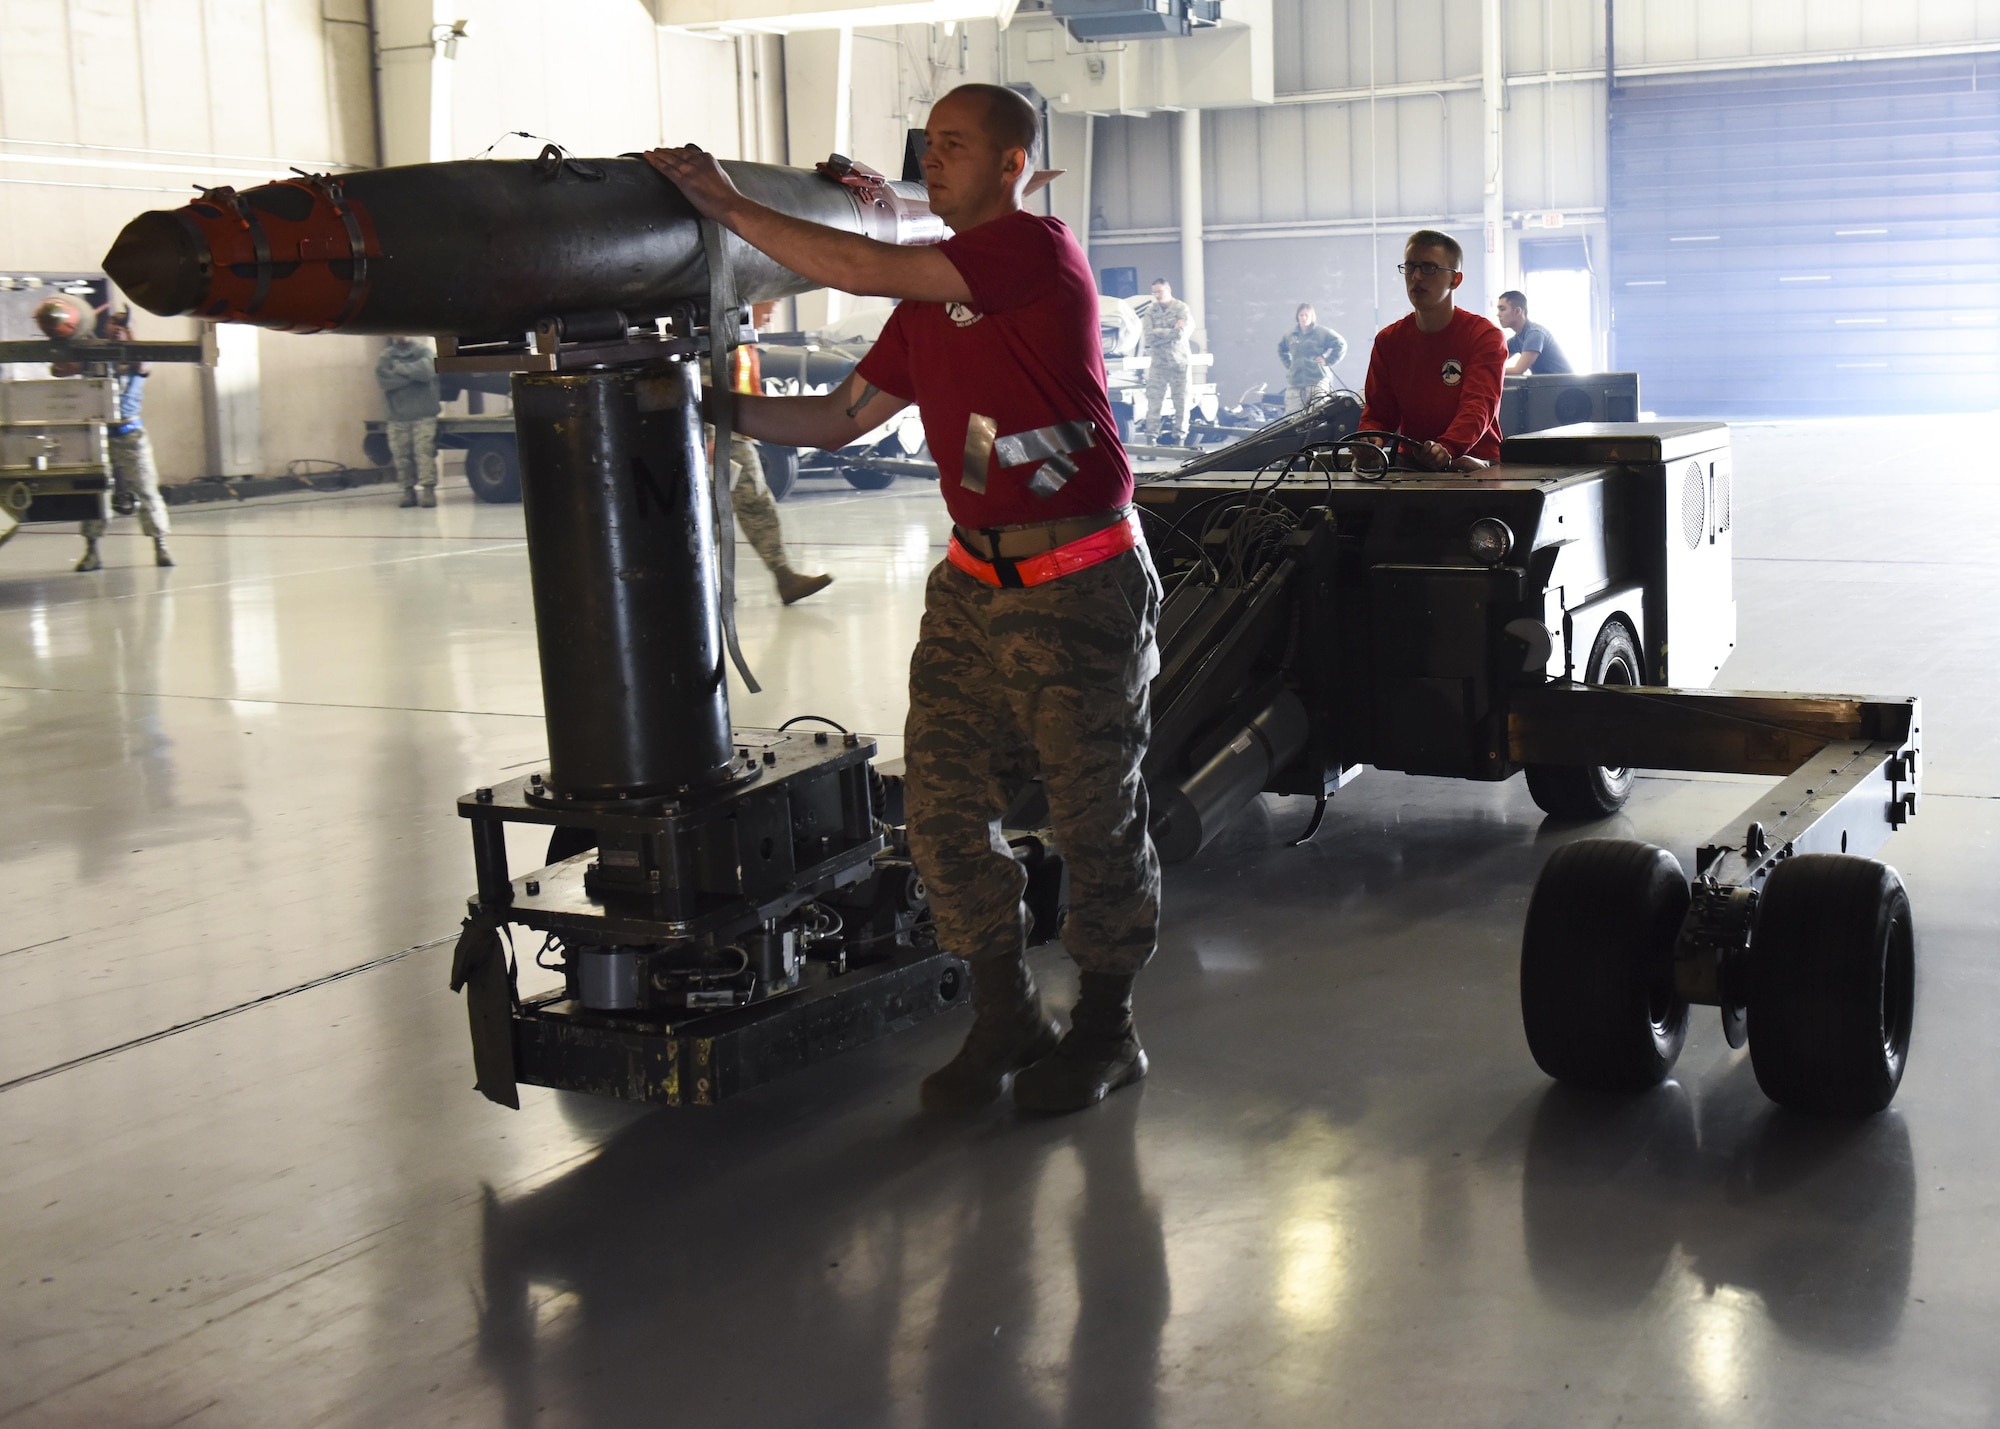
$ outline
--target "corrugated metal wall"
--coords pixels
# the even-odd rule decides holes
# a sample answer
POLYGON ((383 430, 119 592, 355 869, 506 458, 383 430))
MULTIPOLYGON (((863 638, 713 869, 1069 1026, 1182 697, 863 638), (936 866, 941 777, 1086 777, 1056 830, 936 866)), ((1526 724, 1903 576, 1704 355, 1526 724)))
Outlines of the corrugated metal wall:
MULTIPOLYGON (((1406 311, 1393 266, 1402 235, 1418 224, 1444 227, 1470 250, 1464 304, 1489 311, 1475 252, 1483 231, 1479 0, 1276 0, 1277 105, 1203 114, 1203 158, 1209 336, 1226 396, 1257 380, 1279 381, 1274 346, 1298 300, 1312 300, 1357 350, 1343 371, 1358 383, 1372 330, 1406 311)), ((1506 0, 1502 7, 1506 105, 1502 126, 1508 281, 1519 281, 1521 241, 1539 239, 1541 214, 1562 213, 1565 235, 1587 234, 1593 256, 1605 253, 1604 5, 1601 0, 1506 0)), ((1650 84, 1653 72, 1766 63, 1783 68, 1814 56, 2000 43, 2000 4, 1979 0, 1617 0, 1615 22, 1621 82, 1650 84)), ((1180 275, 1174 115, 1102 117, 1097 123, 1092 186, 1092 257, 1098 267, 1135 266, 1144 278, 1180 275)), ((1600 325, 1611 309, 1601 272, 1596 297, 1600 325)))
POLYGON ((1617 363, 1644 373, 1646 404, 1666 413, 1743 414, 1987 409, 2000 401, 2000 55, 1805 67, 1620 86, 1614 102, 1611 196, 1617 363))
MULTIPOLYGON (((1479 0, 1278 0, 1275 10, 1278 104, 1204 113, 1203 159, 1209 337, 1226 399, 1257 381, 1283 382, 1274 349, 1300 301, 1314 302, 1322 322, 1343 333, 1353 350, 1340 375, 1359 386, 1373 332, 1407 311, 1394 268, 1405 235, 1418 225, 1444 228, 1469 250, 1462 302, 1482 312, 1491 308, 1477 263, 1483 197, 1479 0)), ((1601 189, 1602 83, 1574 80, 1575 69, 1601 63, 1601 4, 1594 0, 1525 0, 1506 9, 1510 88, 1504 159, 1511 191, 1538 208, 1562 208, 1576 221, 1588 217, 1601 189)), ((1142 280, 1180 275, 1174 116, 1099 119, 1093 170, 1093 259, 1098 267, 1137 266, 1142 280)))

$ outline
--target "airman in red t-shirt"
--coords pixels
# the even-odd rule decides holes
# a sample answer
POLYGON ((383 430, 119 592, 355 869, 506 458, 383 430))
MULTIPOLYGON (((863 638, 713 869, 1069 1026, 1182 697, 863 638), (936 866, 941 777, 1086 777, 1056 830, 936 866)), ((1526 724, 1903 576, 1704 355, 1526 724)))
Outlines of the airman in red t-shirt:
POLYGON ((1427 470, 1476 470, 1498 459, 1500 446, 1499 413, 1507 354, 1505 335, 1490 319, 1455 308, 1455 291, 1463 280, 1461 247, 1452 237, 1432 230, 1419 230, 1409 238, 1401 268, 1413 313, 1376 334, 1365 384, 1362 430, 1400 433, 1417 444, 1416 463, 1427 470))
POLYGON ((703 213, 806 279, 852 293, 902 299, 875 347, 835 391, 823 396, 738 398, 737 426, 758 441, 836 449, 916 403, 955 526, 948 556, 932 571, 911 673, 905 797, 910 847, 929 894, 940 946, 970 962, 976 1018, 960 1054, 922 1084, 925 1108, 967 1112, 997 1100, 1011 1075, 1016 1104, 1044 1113, 1081 1109, 1145 1075, 1147 1063, 1131 1023, 1131 986, 1156 947, 1160 886, 1140 765, 1148 739, 1160 587, 1130 507, 1132 478, 1106 394, 1095 286, 1080 246, 1060 221, 1023 212, 1039 118, 1015 91, 973 83, 948 93, 930 111, 923 167, 932 209, 956 235, 933 248, 899 247, 796 219, 747 199, 699 148, 656 150, 646 156, 703 213), (1063 941, 1083 972, 1069 1031, 1059 1037, 1025 964, 1024 874, 997 832, 1004 812, 1039 777, 1070 877, 1071 903, 1063 941))

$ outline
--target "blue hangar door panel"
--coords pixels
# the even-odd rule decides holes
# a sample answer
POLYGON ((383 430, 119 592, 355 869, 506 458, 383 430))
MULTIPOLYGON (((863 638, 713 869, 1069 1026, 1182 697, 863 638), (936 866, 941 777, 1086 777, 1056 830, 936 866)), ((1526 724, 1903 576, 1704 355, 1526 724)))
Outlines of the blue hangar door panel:
POLYGON ((1727 417, 1990 410, 2000 386, 2000 54, 1802 66, 1674 79, 1620 81, 1611 106, 1609 215, 1614 367, 1641 373, 1645 405, 1661 415, 1727 417))

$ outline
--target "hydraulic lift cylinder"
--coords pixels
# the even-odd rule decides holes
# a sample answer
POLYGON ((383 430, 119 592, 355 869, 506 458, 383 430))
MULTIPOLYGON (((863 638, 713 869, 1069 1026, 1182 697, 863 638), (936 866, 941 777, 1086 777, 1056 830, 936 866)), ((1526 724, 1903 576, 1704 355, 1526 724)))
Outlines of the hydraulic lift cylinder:
POLYGON ((697 364, 683 360, 654 367, 516 374, 513 388, 531 577, 538 633, 553 790, 576 799, 634 798, 710 788, 730 779, 733 749, 724 666, 710 479, 703 452, 697 364))
POLYGON ((1178 785, 1155 791, 1151 834, 1161 860, 1172 863, 1194 856, 1247 802, 1263 790, 1272 775, 1294 761, 1305 748, 1310 729, 1309 715, 1300 699, 1289 690, 1283 690, 1247 726, 1178 785))

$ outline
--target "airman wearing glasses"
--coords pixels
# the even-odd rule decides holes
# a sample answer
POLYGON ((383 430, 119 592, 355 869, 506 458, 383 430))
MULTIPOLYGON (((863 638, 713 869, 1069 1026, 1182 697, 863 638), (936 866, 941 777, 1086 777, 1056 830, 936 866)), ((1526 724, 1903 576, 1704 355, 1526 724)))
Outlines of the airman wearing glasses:
POLYGON ((1478 470, 1499 457, 1499 412, 1508 347, 1502 330, 1482 315, 1455 307, 1455 292, 1463 280, 1461 247, 1450 235, 1422 229, 1409 237, 1400 269, 1413 312, 1375 335, 1365 386, 1362 429, 1400 433, 1417 444, 1414 462, 1428 470, 1478 470))

